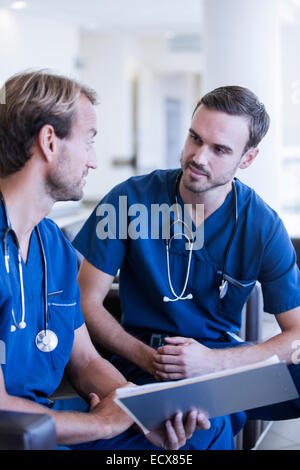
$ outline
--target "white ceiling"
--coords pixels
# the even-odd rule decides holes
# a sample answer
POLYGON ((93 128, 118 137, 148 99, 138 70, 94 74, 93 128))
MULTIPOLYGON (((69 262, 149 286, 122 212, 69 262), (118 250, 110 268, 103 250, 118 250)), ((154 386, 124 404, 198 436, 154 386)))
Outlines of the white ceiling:
MULTIPOLYGON (((55 19, 74 24, 83 28, 102 31, 127 32, 140 34, 173 32, 178 33, 199 33, 201 28, 202 12, 202 0, 27 0, 27 7, 23 10, 18 10, 15 14, 37 15, 55 19)), ((0 8, 10 8, 13 0, 0 0, 0 8)))

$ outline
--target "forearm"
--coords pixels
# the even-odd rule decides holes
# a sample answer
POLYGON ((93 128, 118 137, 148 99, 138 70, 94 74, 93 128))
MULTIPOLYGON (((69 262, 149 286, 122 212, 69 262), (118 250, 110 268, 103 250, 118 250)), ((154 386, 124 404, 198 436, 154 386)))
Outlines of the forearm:
POLYGON ((70 445, 106 437, 109 432, 109 423, 105 420, 87 413, 83 413, 68 411, 64 412, 60 411, 54 411, 47 407, 36 403, 29 400, 8 395, 5 398, 1 397, 1 409, 4 410, 37 414, 46 414, 51 416, 55 423, 57 442, 60 445, 70 445))
POLYGON ((280 360, 285 361, 291 365, 293 354, 295 350, 293 346, 294 341, 300 339, 300 331, 294 330, 288 330, 277 335, 262 343, 251 346, 244 346, 219 350, 214 350, 216 360, 215 361, 216 366, 214 370, 223 370, 245 365, 264 360, 271 356, 276 354, 280 360))
POLYGON ((103 304, 104 301, 110 291, 114 278, 115 277, 102 271, 94 266, 85 259, 81 265, 78 278, 81 294, 81 306, 89 332, 94 344, 111 352, 125 358, 139 367, 148 372, 153 373, 151 368, 154 350, 144 343, 126 332, 120 323, 106 309, 103 304))
POLYGON ((148 370, 154 350, 149 346, 145 344, 125 331, 121 324, 101 305, 93 304, 85 306, 84 310, 86 322, 90 335, 94 343, 108 350, 113 353, 121 356, 134 363, 144 370, 148 370))
POLYGON ((89 362, 86 366, 79 369, 73 370, 69 367, 67 370, 72 384, 79 394, 86 397, 92 392, 97 394, 101 398, 106 396, 117 388, 127 383, 127 382, 123 375, 106 360, 99 356, 89 362))
POLYGON ((174 380, 235 368, 262 361, 276 354, 281 361, 285 361, 289 364, 295 362, 295 357, 299 356, 299 352, 295 348, 299 349, 300 331, 300 325, 296 324, 292 321, 288 321, 286 316, 285 328, 281 328, 283 332, 260 344, 228 347, 213 348, 209 348, 191 338, 177 337, 172 337, 166 338, 167 345, 159 348, 154 358, 155 375, 160 380, 174 380), (286 325, 290 322, 290 326, 286 325))

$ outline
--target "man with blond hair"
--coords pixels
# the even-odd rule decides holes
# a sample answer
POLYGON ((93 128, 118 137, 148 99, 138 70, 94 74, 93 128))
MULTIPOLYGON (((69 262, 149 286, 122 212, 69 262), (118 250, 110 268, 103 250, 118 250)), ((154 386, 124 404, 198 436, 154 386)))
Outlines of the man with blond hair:
POLYGON ((0 254, 0 339, 6 346, 5 362, 0 369, 0 409, 34 413, 47 413, 55 420, 58 444, 68 446, 79 444, 80 448, 111 449, 177 449, 183 446, 198 427, 203 434, 203 448, 232 448, 232 435, 228 426, 227 433, 223 432, 228 423, 221 418, 211 425, 204 415, 196 410, 191 411, 184 422, 180 413, 166 423, 165 430, 147 435, 147 439, 133 425, 132 421, 114 402, 114 389, 129 384, 121 373, 99 355, 92 344, 81 313, 79 288, 76 280, 77 272, 76 258, 73 249, 54 222, 45 218, 56 201, 81 200, 88 171, 97 167, 93 142, 97 129, 95 108, 96 96, 94 91, 70 79, 44 72, 29 72, 14 76, 5 83, 5 103, 0 106, 0 232, 2 243, 0 254), (59 385, 65 369, 76 390, 83 398, 75 410, 62 411, 58 402, 51 402, 49 398, 59 385))

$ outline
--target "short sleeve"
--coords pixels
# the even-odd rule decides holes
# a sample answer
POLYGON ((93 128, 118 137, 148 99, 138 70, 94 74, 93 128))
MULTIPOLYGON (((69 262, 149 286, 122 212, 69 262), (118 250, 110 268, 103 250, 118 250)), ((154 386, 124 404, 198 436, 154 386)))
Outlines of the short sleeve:
POLYGON ((81 304, 80 293, 79 285, 77 283, 77 287, 76 306, 76 311, 74 321, 74 330, 76 330, 81 327, 84 323, 85 322, 81 308, 81 304))
POLYGON ((101 200, 85 223, 82 228, 73 241, 73 245, 84 257, 88 261, 97 268, 108 274, 115 276, 123 261, 126 253, 127 213, 127 199, 122 185, 118 185, 106 196, 101 200))
POLYGON ((264 302, 264 310, 269 313, 278 314, 300 306, 300 274, 296 259, 296 254, 287 232, 281 220, 278 218, 274 225, 272 235, 265 246, 260 275, 258 279, 262 286, 264 302))

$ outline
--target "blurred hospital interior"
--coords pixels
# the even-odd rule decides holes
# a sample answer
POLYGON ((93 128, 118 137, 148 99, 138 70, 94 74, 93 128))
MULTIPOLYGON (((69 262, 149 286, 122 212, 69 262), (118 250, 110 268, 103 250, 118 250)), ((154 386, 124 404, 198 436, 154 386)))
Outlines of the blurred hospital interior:
POLYGON ((22 1, 0 0, 0 81, 4 82, 11 74, 28 69, 47 69, 79 79, 97 90, 100 102, 97 108, 99 133, 95 143, 99 169, 90 172, 85 190, 85 199, 80 203, 57 203, 52 214, 61 223, 85 216, 85 211, 119 182, 133 175, 142 174, 157 168, 178 168, 180 156, 195 104, 205 92, 222 85, 239 85, 249 87, 264 102, 271 117, 271 129, 261 145, 259 157, 249 169, 238 174, 240 179, 254 188, 282 217, 291 237, 300 237, 300 135, 299 129, 300 77, 299 45, 300 41, 300 0, 294 0, 109 0, 50 0, 32 0, 22 1))

